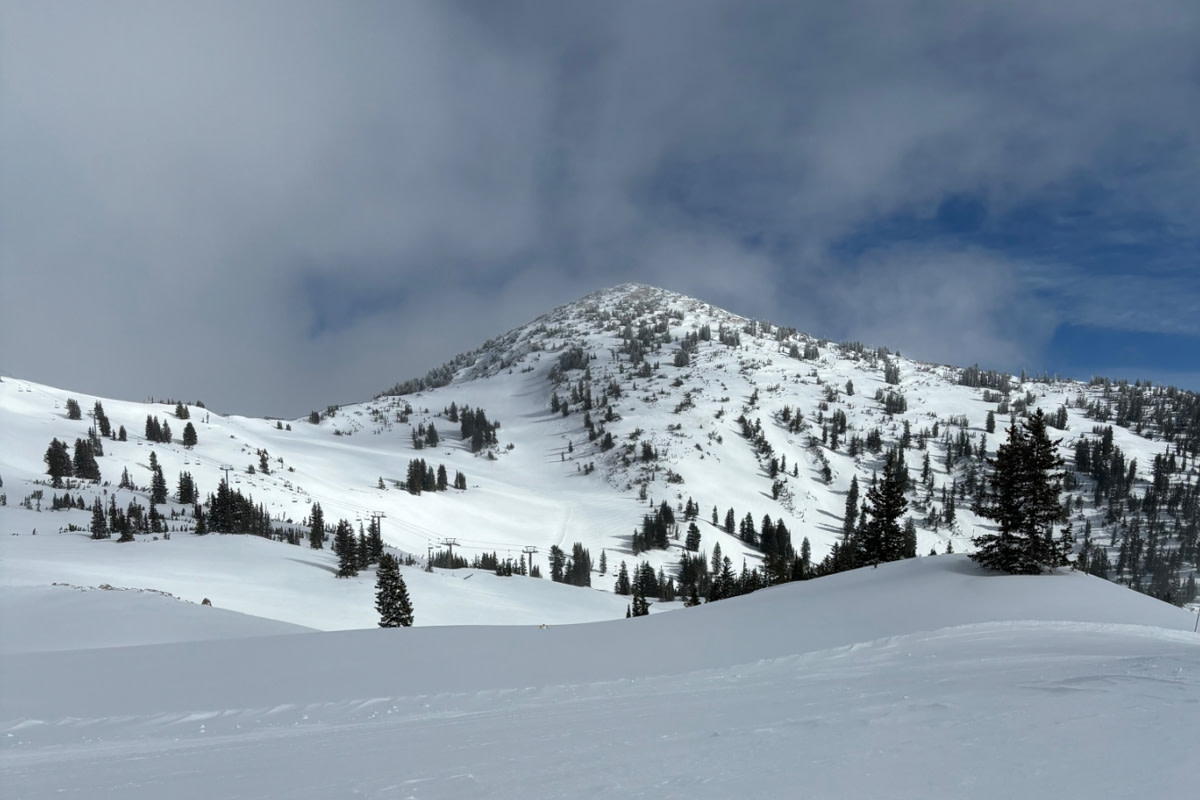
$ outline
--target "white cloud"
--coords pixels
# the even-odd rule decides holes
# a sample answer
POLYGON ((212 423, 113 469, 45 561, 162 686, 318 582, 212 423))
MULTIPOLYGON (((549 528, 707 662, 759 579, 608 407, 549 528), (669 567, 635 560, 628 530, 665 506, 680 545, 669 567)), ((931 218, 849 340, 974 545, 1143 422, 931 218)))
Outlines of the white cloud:
MULTIPOLYGON (((1062 263, 1024 264, 979 250, 889 248, 848 264, 830 255, 829 243, 897 213, 928 219, 948 193, 977 194, 996 212, 1050 196, 1082 176, 1105 190, 1101 219, 1137 211, 1161 220, 1173 236, 1197 235, 1200 103, 1195 102, 1195 47, 1200 7, 1184 0, 1129 4, 863 2, 834 6, 724 2, 656 3, 577 5, 234 3, 21 4, 0 0, 0 171, 0 367, 37 379, 123 396, 203 394, 212 405, 256 413, 300 413, 331 398, 367 394, 589 290, 629 280, 659 283, 753 315, 954 360, 1028 360, 1053 320, 1027 276, 1051 276, 1065 298, 1060 317, 1094 318, 1114 294, 1096 295, 1062 263), (395 298, 312 342, 300 279, 314 274, 359 296, 375 292, 395 298), (121 371, 132 353, 143 367, 121 371)), ((1195 313, 1196 283, 1120 283, 1122 296, 1137 299, 1128 324, 1195 313)))

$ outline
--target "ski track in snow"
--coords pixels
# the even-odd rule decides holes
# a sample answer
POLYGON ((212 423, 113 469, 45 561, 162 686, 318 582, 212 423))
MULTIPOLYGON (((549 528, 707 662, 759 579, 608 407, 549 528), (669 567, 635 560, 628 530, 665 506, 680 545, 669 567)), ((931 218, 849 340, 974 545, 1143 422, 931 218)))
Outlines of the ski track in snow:
POLYGON ((840 797, 882 792, 891 797, 974 797, 1124 795, 1126 789, 1176 798, 1196 781, 1187 756, 1194 742, 1183 735, 1200 711, 1200 640, 1182 633, 1127 626, 1014 622, 968 626, 871 642, 826 651, 670 675, 492 690, 374 698, 315 704, 5 725, 0 767, 6 783, 28 798, 78 794, 133 797, 559 797, 563 796, 786 797, 802 779, 807 797, 840 797), (1128 746, 1137 770, 1088 770, 1097 754, 1128 746))

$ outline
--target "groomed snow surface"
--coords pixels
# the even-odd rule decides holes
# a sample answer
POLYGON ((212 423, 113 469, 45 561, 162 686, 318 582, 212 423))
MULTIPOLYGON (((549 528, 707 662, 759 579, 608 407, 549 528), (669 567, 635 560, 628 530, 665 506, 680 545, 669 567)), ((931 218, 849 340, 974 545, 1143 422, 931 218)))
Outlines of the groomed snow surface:
POLYGON ((438 627, 288 634, 288 625, 180 602, 154 593, 62 587, 7 589, 0 680, 0 787, 5 797, 238 798, 836 797, 939 798, 1195 797, 1200 727, 1200 643, 1191 614, 1109 583, 1075 573, 1030 578, 984 574, 963 556, 940 556, 864 569, 670 614, 579 625, 438 627))

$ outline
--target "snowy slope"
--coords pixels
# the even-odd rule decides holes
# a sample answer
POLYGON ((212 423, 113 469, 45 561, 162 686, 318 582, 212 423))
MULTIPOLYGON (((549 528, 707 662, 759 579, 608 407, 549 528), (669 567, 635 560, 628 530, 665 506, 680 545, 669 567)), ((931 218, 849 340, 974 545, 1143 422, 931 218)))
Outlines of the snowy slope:
POLYGON ((54 651, 294 634, 311 630, 301 626, 180 601, 168 595, 151 591, 123 589, 117 587, 89 588, 59 584, 51 586, 0 586, 0 656, 17 653, 54 651))
MULTIPOLYGON (((545 575, 548 547, 583 543, 596 565, 603 550, 610 568, 603 576, 594 568, 590 592, 529 579, 406 570, 420 625, 581 622, 623 616, 627 600, 610 594, 618 563, 645 560, 670 575, 683 546, 632 555, 629 539, 644 515, 664 499, 679 510, 691 498, 700 508, 701 549, 710 554, 717 543, 738 569, 759 564, 759 552, 710 522, 713 510, 786 522, 795 548, 807 537, 817 561, 840 536, 846 492, 854 475, 864 488, 884 456, 821 444, 822 423, 840 410, 854 436, 879 428, 886 446, 900 438, 905 421, 914 435, 933 428, 978 437, 995 402, 985 402, 982 390, 957 385, 958 369, 831 343, 739 317, 692 298, 632 284, 586 297, 487 343, 444 370, 450 383, 342 407, 318 423, 227 417, 190 405, 200 444, 190 451, 178 443, 184 423, 173 418, 174 404, 140 403, 98 398, 8 378, 0 382, 0 474, 8 503, 0 508, 0 585, 45 586, 55 583, 162 590, 196 603, 208 596, 217 607, 321 629, 370 627, 372 574, 335 582, 332 553, 247 537, 191 537, 190 508, 168 504, 174 537, 141 536, 131 545, 91 541, 68 527, 87 528, 88 511, 52 511, 42 456, 53 436, 71 442, 86 435, 88 410, 100 399, 111 422, 129 430, 129 442, 106 441, 100 464, 106 485, 72 488, 89 505, 96 491, 145 504, 152 449, 173 489, 179 472, 189 470, 206 497, 231 465, 233 487, 263 504, 280 526, 302 523, 314 502, 321 502, 327 523, 384 513, 383 536, 395 548, 420 560, 449 536, 457 541, 456 552, 470 558, 486 553, 517 560, 528 546, 545 575), (468 490, 412 495, 397 488, 413 457, 466 474, 468 490), (497 446, 473 454, 446 412, 452 404, 484 409, 499 426, 497 446), (787 464, 774 497, 768 462, 741 433, 738 416, 759 422, 774 455, 787 464), (616 442, 607 452, 587 432, 582 402, 570 397, 581 385, 595 395, 590 420, 616 442), (176 437, 170 445, 150 443, 141 436, 147 414, 169 421, 176 437), (643 334, 646 366, 635 367, 621 349, 626 331, 643 334), (908 410, 888 416, 874 394, 894 389, 904 392, 908 410), (681 341, 706 329, 712 337, 698 342, 687 366, 673 366, 681 341), (413 431, 422 424, 438 428, 439 446, 414 450, 413 431), (793 433, 779 419, 784 407, 802 412, 805 422, 793 433), (83 421, 66 420, 66 399, 75 398, 86 412, 83 421), (272 474, 247 473, 266 449, 272 474), (22 500, 43 490, 42 511, 19 507, 22 500), (817 347, 817 358, 794 359, 791 347, 817 347), (115 488, 126 468, 141 491, 115 488), (555 393, 571 407, 566 416, 550 411, 555 393), (898 370, 899 385, 885 382, 885 363, 898 370), (576 350, 584 355, 587 371, 564 357, 576 350), (644 442, 655 458, 642 460, 644 442)), ((925 524, 925 500, 914 492, 910 513, 918 522, 918 552, 964 551, 982 524, 962 502, 953 526, 925 524)), ((1021 384, 1015 377, 1013 397, 1035 394, 1033 406, 1053 411, 1095 390, 1075 382, 1021 384)), ((964 466, 946 467, 942 439, 930 436, 931 514, 938 515, 940 490, 964 479, 964 466)), ((1144 467, 1164 446, 1118 426, 1113 440, 1144 467)), ((1064 454, 1094 426, 1072 405, 1062 447, 1064 454)), ((919 475, 923 451, 907 450, 910 474, 919 475)), ((992 453, 1002 432, 986 437, 992 453)), ((656 602, 655 612, 680 605, 656 602)))
POLYGON ((11 655, 0 661, 0 781, 12 797, 338 797, 851 797, 948 798, 1190 796, 1196 791, 1193 751, 1200 698, 1200 646, 1189 613, 1078 573, 1028 578, 983 574, 962 556, 945 556, 860 570, 649 619, 557 627, 455 627, 333 632, 222 641, 11 655), (101 687, 80 675, 104 675, 101 687))

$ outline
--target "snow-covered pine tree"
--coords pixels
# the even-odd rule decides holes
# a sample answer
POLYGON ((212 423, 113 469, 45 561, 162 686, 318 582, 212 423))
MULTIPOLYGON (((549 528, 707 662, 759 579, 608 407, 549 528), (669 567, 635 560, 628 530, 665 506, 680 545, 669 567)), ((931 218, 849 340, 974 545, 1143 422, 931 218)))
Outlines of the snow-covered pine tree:
POLYGON ((1010 424, 1007 442, 999 446, 996 457, 988 460, 993 470, 987 477, 988 493, 978 510, 981 515, 998 523, 999 531, 974 537, 977 552, 971 558, 985 567, 1015 574, 1040 574, 1044 569, 1065 565, 1073 544, 1069 531, 1055 540, 1054 527, 1061 517, 1060 496, 1063 461, 1056 451, 1058 442, 1048 439, 1044 414, 1040 409, 1021 425, 1010 424))
POLYGON ((375 608, 380 615, 379 627, 410 627, 413 623, 413 609, 407 592, 407 588, 399 571, 399 566, 395 557, 386 552, 381 558, 377 572, 375 608))

